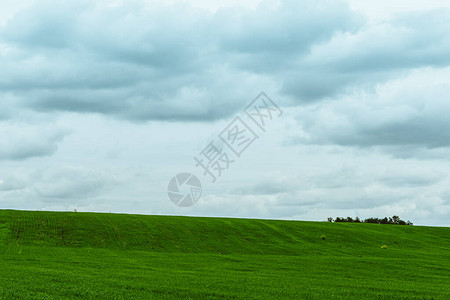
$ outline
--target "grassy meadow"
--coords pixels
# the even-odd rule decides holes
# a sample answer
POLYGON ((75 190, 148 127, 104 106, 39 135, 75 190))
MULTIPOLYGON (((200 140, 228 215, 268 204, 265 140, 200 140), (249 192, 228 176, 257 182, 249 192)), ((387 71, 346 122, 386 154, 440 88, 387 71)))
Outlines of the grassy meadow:
POLYGON ((0 210, 0 299, 20 298, 25 299, 59 299, 64 298, 103 299, 450 299, 450 228, 367 224, 186 217, 63 212, 22 211, 0 210))

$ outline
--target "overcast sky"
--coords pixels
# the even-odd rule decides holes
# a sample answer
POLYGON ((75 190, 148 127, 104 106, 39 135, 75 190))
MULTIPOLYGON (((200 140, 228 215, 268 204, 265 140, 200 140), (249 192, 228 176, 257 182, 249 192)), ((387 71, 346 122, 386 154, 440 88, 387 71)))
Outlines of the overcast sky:
POLYGON ((380 217, 396 215, 422 225, 450 225, 450 3, 446 1, 319 1, 299 0, 277 1, 152 1, 34 1, 2 0, 0 9, 0 208, 17 209, 68 210, 111 212, 315 220, 339 216, 380 217), (259 136, 213 184, 193 159, 231 123, 262 90, 284 111, 269 122, 265 131, 254 132, 259 136), (193 173, 202 181, 203 195, 195 205, 185 208, 178 207, 169 200, 166 189, 170 178, 181 172, 193 173))

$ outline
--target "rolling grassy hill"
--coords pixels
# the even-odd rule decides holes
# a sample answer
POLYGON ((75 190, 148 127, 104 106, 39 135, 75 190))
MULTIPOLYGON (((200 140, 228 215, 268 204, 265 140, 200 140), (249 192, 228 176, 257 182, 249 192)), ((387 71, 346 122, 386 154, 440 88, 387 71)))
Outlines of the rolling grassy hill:
POLYGON ((347 299, 351 298, 378 299, 450 299, 450 228, 364 224, 185 217, 84 213, 16 211, 4 210, 0 212, 0 298, 113 298, 165 298, 169 299, 190 298, 294 299, 347 299), (321 234, 327 235, 325 241, 320 238, 321 234))

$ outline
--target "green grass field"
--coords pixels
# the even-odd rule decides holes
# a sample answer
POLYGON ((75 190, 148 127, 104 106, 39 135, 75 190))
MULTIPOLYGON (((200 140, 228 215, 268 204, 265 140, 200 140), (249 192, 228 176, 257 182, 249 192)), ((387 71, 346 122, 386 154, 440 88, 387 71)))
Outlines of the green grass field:
POLYGON ((217 298, 258 299, 450 299, 450 228, 365 224, 186 217, 56 212, 37 212, 1 210, 0 215, 0 298, 45 299, 75 298, 86 299, 100 298, 117 299, 213 299, 217 298), (320 238, 322 234, 326 235, 325 241, 320 238))

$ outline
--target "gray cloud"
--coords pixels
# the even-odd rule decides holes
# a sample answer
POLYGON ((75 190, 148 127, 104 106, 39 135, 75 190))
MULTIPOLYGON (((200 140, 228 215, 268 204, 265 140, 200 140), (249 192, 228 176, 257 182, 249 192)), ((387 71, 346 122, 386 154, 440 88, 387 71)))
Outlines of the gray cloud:
POLYGON ((300 7, 294 0, 283 3, 275 10, 262 5, 255 11, 219 11, 214 15, 187 7, 177 8, 156 5, 149 7, 138 4, 115 8, 97 7, 86 1, 76 3, 44 1, 16 14, 0 31, 0 42, 9 48, 0 58, 3 74, 0 78, 0 89, 5 93, 12 93, 22 99, 20 105, 43 111, 69 111, 99 113, 133 119, 211 120, 228 116, 239 108, 241 103, 261 90, 266 90, 279 81, 270 73, 257 71, 254 66, 279 66, 291 63, 287 60, 286 53, 293 58, 305 52, 315 43, 328 39, 336 32, 356 28, 353 14, 346 5, 333 1, 328 9, 308 1, 300 7), (269 19, 262 22, 261 15, 269 19), (247 69, 246 64, 254 65, 247 69))
POLYGON ((292 190, 296 190, 300 188, 300 184, 291 178, 290 180, 285 179, 275 178, 270 178, 272 179, 267 179, 263 181, 252 186, 247 186, 241 187, 232 191, 231 190, 231 194, 244 195, 276 195, 285 193, 292 190))
POLYGON ((437 69, 429 68, 400 79, 392 80, 387 84, 379 85, 376 92, 362 93, 357 97, 344 100, 340 99, 308 108, 301 111, 298 118, 299 122, 306 133, 303 137, 298 139, 298 142, 325 145, 336 145, 358 147, 377 147, 398 156, 411 157, 423 150, 450 147, 450 133, 445 129, 450 127, 450 122, 447 116, 447 112, 450 108, 448 98, 450 87, 445 81, 450 72, 450 68, 437 69))
POLYGON ((98 170, 91 170, 86 168, 74 167, 67 167, 54 170, 41 170, 31 176, 32 187, 40 198, 46 202, 60 202, 61 200, 70 201, 75 199, 78 201, 84 202, 88 199, 101 193, 106 188, 113 185, 117 181, 112 174, 105 173, 98 170))
POLYGON ((32 126, 28 124, 15 124, 13 125, 0 123, 0 160, 22 160, 35 157, 49 156, 55 153, 58 149, 58 145, 68 133, 68 131, 45 126, 32 126))
POLYGON ((450 9, 442 9, 404 15, 376 24, 363 26, 355 33, 342 33, 334 35, 330 40, 314 46, 308 55, 301 58, 299 62, 291 66, 290 76, 286 78, 283 90, 298 100, 309 102, 319 99, 328 98, 338 95, 348 94, 360 89, 370 89, 375 88, 377 84, 386 82, 393 79, 405 76, 411 70, 427 66, 438 67, 444 67, 450 65, 450 59, 447 54, 450 50, 450 29, 444 25, 450 21, 450 9))
POLYGON ((449 33, 442 24, 449 20, 449 11, 432 11, 398 18, 381 24, 367 25, 363 17, 351 10, 345 2, 330 1, 325 5, 319 5, 313 1, 283 1, 274 7, 264 2, 254 10, 220 10, 214 14, 188 7, 177 8, 154 4, 147 6, 138 3, 116 7, 93 6, 89 1, 67 2, 40 1, 28 9, 20 12, 0 29, 0 42, 9 47, 0 57, 3 74, 0 78, 0 93, 12 93, 20 99, 19 105, 40 111, 69 111, 87 113, 98 113, 133 120, 214 120, 229 116, 242 106, 243 102, 261 90, 276 92, 296 105, 331 97, 347 92, 349 88, 373 86, 401 74, 400 69, 411 69, 423 66, 444 66, 450 64, 446 53, 450 52, 449 33), (51 4, 52 11, 46 7, 51 4))
MULTIPOLYGON (((285 199, 291 198, 291 201, 298 201, 298 193, 310 193, 310 196, 317 194, 324 195, 328 194, 330 190, 336 191, 343 190, 347 198, 354 198, 351 192, 347 193, 349 188, 353 191, 367 191, 367 195, 371 189, 378 188, 381 190, 403 188, 401 189, 431 187, 441 182, 447 177, 445 173, 439 172, 432 172, 423 170, 414 172, 410 170, 396 170, 392 167, 388 170, 365 170, 361 167, 340 167, 342 168, 330 171, 323 170, 316 174, 299 175, 294 177, 274 177, 269 179, 265 179, 256 184, 249 186, 243 186, 234 190, 229 194, 246 195, 263 195, 270 196, 275 195, 285 199)), ((377 194, 374 194, 374 197, 384 198, 377 194)), ((332 201, 336 201, 335 196, 332 201)))
POLYGON ((46 205, 53 204, 66 205, 87 204, 95 198, 105 192, 106 189, 110 189, 121 180, 110 170, 101 170, 84 167, 74 166, 60 166, 58 167, 51 167, 43 169, 39 168, 32 171, 20 169, 6 175, 1 173, 0 178, 0 198, 3 202, 10 201, 15 201, 19 203, 23 201, 33 201, 34 204, 46 205))

